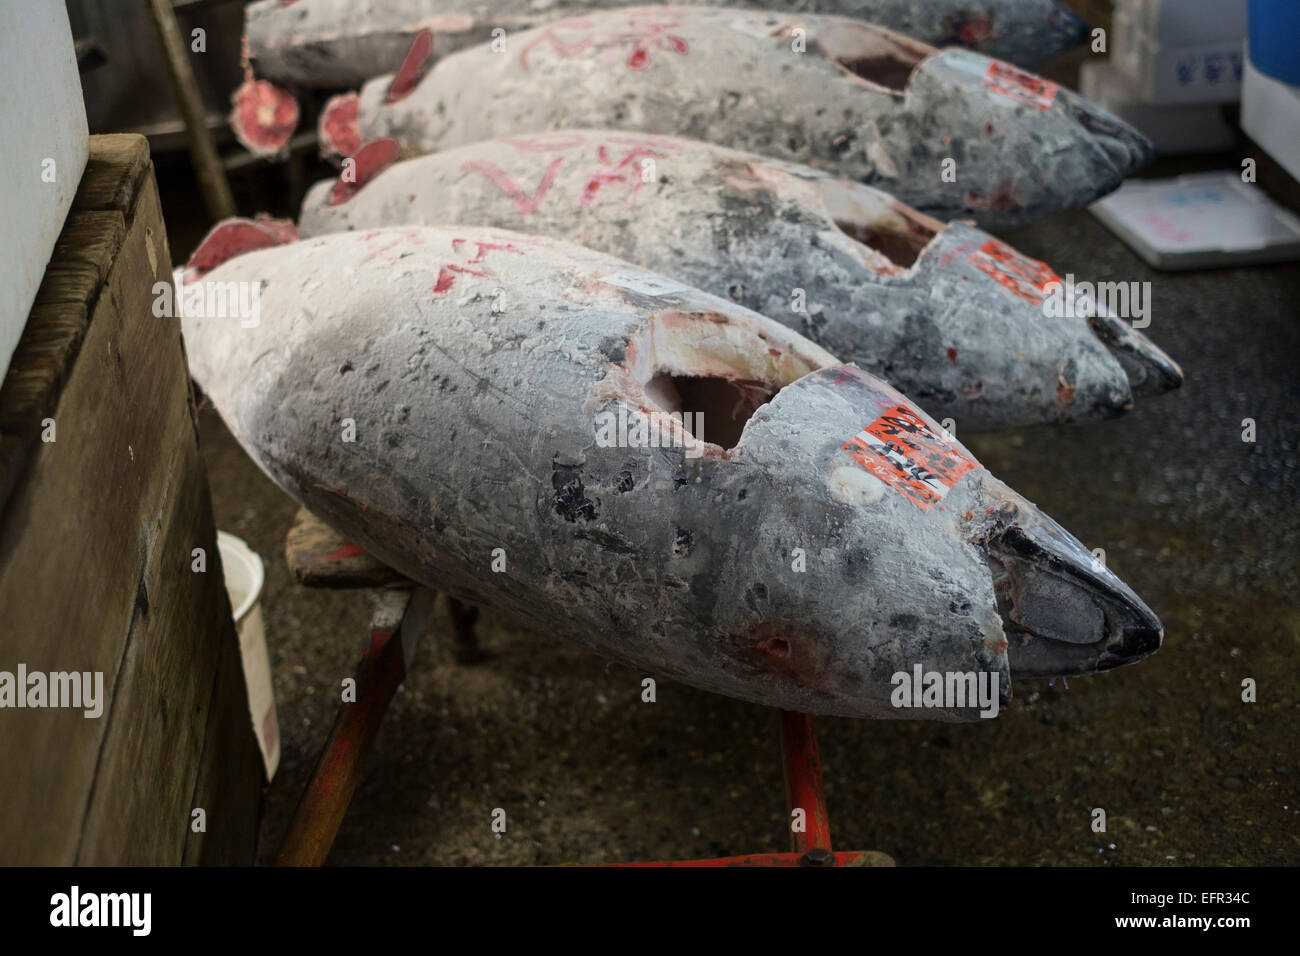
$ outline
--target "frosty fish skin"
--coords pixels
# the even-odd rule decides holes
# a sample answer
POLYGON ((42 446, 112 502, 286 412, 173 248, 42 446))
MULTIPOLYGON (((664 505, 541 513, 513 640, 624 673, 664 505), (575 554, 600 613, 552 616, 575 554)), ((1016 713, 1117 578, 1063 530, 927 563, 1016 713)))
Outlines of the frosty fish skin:
POLYGON ((1011 674, 1082 673, 1137 660, 1159 647, 1160 624, 1143 603, 1080 544, 990 474, 897 391, 757 313, 574 245, 489 228, 399 228, 325 236, 239 255, 210 271, 201 282, 259 284, 261 321, 250 329, 231 319, 184 316, 184 336, 194 374, 244 448, 291 495, 403 574, 460 598, 491 605, 654 674, 741 699, 812 713, 884 718, 975 719, 974 711, 896 710, 889 702, 892 675, 921 663, 927 670, 997 673, 1005 696, 1011 674), (654 421, 673 447, 601 440, 603 421, 620 411, 633 421, 654 421), (681 409, 705 413, 701 437, 688 435, 670 413, 681 409), (792 549, 804 549, 807 571, 793 571, 792 549), (490 570, 495 548, 507 559, 505 573, 490 570), (343 441, 347 418, 355 427, 355 441, 343 441))
POLYGON ((1019 225, 1063 209, 1081 207, 1116 188, 1126 173, 1152 159, 1152 147, 1141 134, 1076 94, 1017 68, 961 49, 938 50, 894 33, 845 18, 670 5, 616 10, 564 21, 513 36, 503 53, 483 44, 437 61, 414 88, 391 96, 392 77, 380 77, 362 87, 359 104, 360 140, 394 138, 408 155, 435 152, 494 137, 571 128, 615 128, 691 138, 802 163, 884 189, 903 202, 940 219, 973 218, 985 227, 1019 225))
MULTIPOLYGON (((360 9, 355 0, 260 0, 245 7, 245 32, 255 72, 279 83, 329 89, 356 85, 394 70, 417 32, 428 27, 436 34, 436 56, 491 40, 495 27, 514 32, 589 10, 632 5, 626 0, 559 0, 539 10, 520 0, 385 0, 360 9)), ((806 12, 849 16, 890 28, 936 46, 957 45, 1023 65, 1031 65, 1083 42, 1088 33, 1087 23, 1055 0, 812 0, 802 5, 806 12)), ((728 1, 727 6, 763 8, 761 0, 728 1)))
POLYGON ((567 239, 727 298, 781 322, 842 358, 886 379, 941 420, 952 417, 960 429, 993 429, 1047 422, 1078 422, 1109 418, 1132 406, 1132 396, 1178 387, 1182 372, 1164 352, 1118 317, 1097 318, 1095 334, 1086 318, 1045 316, 1043 287, 1058 279, 1048 267, 965 223, 944 225, 902 205, 878 190, 795 165, 693 141, 614 131, 570 131, 498 139, 372 169, 365 159, 373 152, 391 156, 378 141, 358 156, 355 194, 346 183, 320 182, 306 196, 301 215, 302 236, 391 225, 471 222, 567 239))

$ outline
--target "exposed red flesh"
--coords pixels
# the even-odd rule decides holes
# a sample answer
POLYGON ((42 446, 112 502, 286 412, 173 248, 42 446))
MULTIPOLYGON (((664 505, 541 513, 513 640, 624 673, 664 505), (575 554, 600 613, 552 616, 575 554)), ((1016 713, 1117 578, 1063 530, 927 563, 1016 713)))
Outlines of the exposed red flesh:
POLYGON ((434 44, 433 32, 425 27, 415 37, 389 88, 387 95, 387 102, 395 102, 410 94, 423 78, 433 58, 434 44))
POLYGON ((360 149, 362 144, 359 127, 359 94, 352 92, 331 97, 322 109, 318 128, 321 154, 327 157, 334 156, 341 157, 352 156, 360 149))
POLYGON ((286 91, 265 80, 249 80, 240 85, 232 96, 233 109, 229 121, 238 139, 249 151, 261 156, 275 155, 284 151, 299 121, 299 108, 295 98, 286 91))
POLYGON ((281 244, 288 244, 298 240, 297 227, 292 221, 273 219, 263 214, 254 219, 230 218, 217 223, 200 242, 186 263, 185 282, 197 279, 226 261, 244 253, 281 244))
POLYGON ((348 159, 344 161, 344 169, 331 192, 327 204, 331 206, 340 204, 351 198, 367 183, 397 160, 399 149, 396 140, 388 138, 368 142, 348 159))
POLYGON ((257 213, 253 220, 255 224, 269 231, 278 238, 280 244, 287 244, 298 241, 299 237, 297 226, 292 219, 276 219, 265 213, 257 213))

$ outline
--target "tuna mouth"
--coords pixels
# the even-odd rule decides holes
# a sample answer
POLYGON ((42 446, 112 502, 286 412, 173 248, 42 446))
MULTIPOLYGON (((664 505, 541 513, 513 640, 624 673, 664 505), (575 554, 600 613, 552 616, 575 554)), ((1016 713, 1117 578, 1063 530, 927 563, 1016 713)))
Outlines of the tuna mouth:
POLYGON ((1090 315, 1087 320, 1094 333, 1107 347, 1121 366, 1129 380, 1131 393, 1136 397, 1145 397, 1177 389, 1182 385, 1184 376, 1180 365, 1162 349, 1144 335, 1128 326, 1122 319, 1112 315, 1090 315))
POLYGON ((816 41, 824 55, 849 75, 869 86, 894 94, 903 94, 917 66, 926 58, 936 52, 934 48, 882 28, 850 22, 837 22, 817 32, 816 41))
POLYGON ((1074 539, 1045 517, 1030 526, 1013 525, 989 542, 986 558, 991 571, 998 608, 1008 643, 1007 655, 1013 677, 1051 677, 1095 673, 1144 659, 1159 649, 1164 635, 1159 620, 1145 604, 1074 539))

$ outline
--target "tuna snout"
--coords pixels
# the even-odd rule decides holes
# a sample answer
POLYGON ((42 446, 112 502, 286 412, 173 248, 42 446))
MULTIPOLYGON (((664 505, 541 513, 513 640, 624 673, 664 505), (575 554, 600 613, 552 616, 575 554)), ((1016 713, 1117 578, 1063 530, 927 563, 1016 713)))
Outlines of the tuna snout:
POLYGON ((1047 35, 1041 42, 1044 47, 1054 52, 1072 49, 1086 42, 1090 35, 1091 29, 1087 21, 1072 10, 1064 6, 1058 5, 1050 15, 1044 30, 1047 35))
POLYGON ((1180 365, 1149 338, 1131 327, 1127 321, 1115 315, 1094 310, 1096 314, 1088 316, 1088 322, 1093 332, 1110 350, 1125 372, 1133 395, 1143 397, 1162 393, 1181 387, 1184 377, 1180 365))
POLYGON ((1085 547, 1047 517, 1020 508, 1023 517, 990 541, 987 556, 1008 644, 1008 657, 1013 676, 1057 677, 1101 671, 1143 659, 1159 649, 1164 632, 1156 615, 1085 547))
POLYGON ((1064 92, 1066 114, 1083 128, 1086 140, 1099 147, 1118 180, 1153 161, 1155 154, 1154 146, 1142 133, 1100 107, 1072 93, 1064 92))

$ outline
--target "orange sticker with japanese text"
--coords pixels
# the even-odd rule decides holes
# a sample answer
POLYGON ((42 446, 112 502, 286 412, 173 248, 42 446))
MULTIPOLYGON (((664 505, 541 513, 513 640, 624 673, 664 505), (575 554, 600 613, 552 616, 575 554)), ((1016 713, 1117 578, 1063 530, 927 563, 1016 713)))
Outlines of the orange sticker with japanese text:
POLYGON ((1041 303, 1047 296, 1047 285, 1061 282, 1056 273, 1046 264, 1023 255, 999 240, 991 239, 968 257, 968 262, 987 274, 1013 293, 1034 304, 1041 303))
POLYGON ((996 94, 1044 111, 1050 108, 1059 91, 1059 85, 1030 72, 1021 69, 1003 61, 993 60, 982 82, 984 88, 996 94))
POLYGON ((963 475, 981 466, 947 438, 930 427, 915 412, 903 405, 896 405, 841 446, 853 459, 890 487, 904 494, 914 504, 926 512, 941 500, 963 475))

